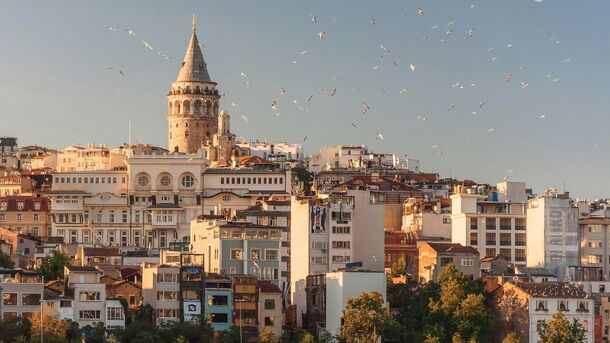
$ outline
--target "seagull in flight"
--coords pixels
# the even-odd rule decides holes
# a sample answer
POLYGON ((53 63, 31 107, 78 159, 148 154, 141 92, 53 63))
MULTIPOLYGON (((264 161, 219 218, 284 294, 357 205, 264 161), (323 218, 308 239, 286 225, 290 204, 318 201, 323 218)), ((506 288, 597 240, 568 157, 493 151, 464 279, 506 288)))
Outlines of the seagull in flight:
POLYGON ((377 138, 377 140, 384 140, 383 134, 381 132, 377 132, 376 134, 377 138))
POLYGON ((334 96, 336 93, 336 88, 332 90, 331 95, 332 96, 334 96))
POLYGON ((319 32, 318 35, 318 37, 320 41, 324 40, 325 36, 325 32, 319 32))
POLYGON ((248 118, 246 116, 242 115, 240 115, 243 120, 247 122, 249 122, 248 118))
POLYGON ((311 22, 315 24, 316 22, 317 24, 317 18, 312 14, 310 14, 310 18, 311 22))
POLYGON ((352 127, 357 128, 357 125, 356 127, 355 123, 352 122, 350 123, 352 127))
POLYGON ((418 15, 423 16, 425 15, 424 10, 422 8, 418 8, 417 13, 418 11, 418 15))
POLYGON ((363 103, 363 109, 362 113, 365 114, 370 108, 370 107, 367 103, 363 103))
POLYGON ((413 73, 415 70, 415 65, 411 64, 410 65, 410 69, 413 73))

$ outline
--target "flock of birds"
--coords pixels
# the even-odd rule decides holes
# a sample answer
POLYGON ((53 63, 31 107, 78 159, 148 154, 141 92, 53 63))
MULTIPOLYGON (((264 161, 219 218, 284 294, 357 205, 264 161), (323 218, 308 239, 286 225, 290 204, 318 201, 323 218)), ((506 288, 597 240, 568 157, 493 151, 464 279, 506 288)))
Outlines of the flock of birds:
MULTIPOLYGON (((276 117, 281 116, 279 109, 288 103, 294 105, 299 111, 308 112, 307 105, 316 98, 324 95, 334 97, 341 91, 336 88, 328 89, 322 88, 305 96, 286 100, 288 92, 285 88, 279 87, 278 96, 269 100, 269 107, 276 117)), ((454 19, 447 23, 445 30, 438 25, 430 26, 430 34, 421 37, 421 41, 431 40, 432 33, 441 33, 434 36, 440 36, 440 41, 444 42, 457 36, 464 40, 469 40, 475 38, 478 32, 476 27, 469 27, 460 34, 456 28, 454 19)), ((129 28, 119 29, 112 27, 106 27, 111 32, 123 32, 129 36, 141 41, 143 48, 155 53, 160 57, 168 61, 171 57, 156 49, 147 41, 139 38, 135 31, 129 28)), ((503 77, 505 83, 509 84, 514 83, 522 89, 528 88, 530 84, 527 79, 515 80, 513 78, 524 73, 512 72, 507 72, 503 77)), ((392 54, 392 50, 384 44, 378 43, 380 61, 371 66, 371 70, 379 70, 381 61, 392 54)), ((452 88, 460 90, 477 86, 476 82, 457 81, 449 85, 452 88)), ((491 63, 497 63, 501 60, 494 47, 489 47, 486 52, 491 63)), ((240 72, 242 89, 248 89, 253 85, 246 72, 240 72)), ((363 101, 361 107, 361 113, 364 117, 371 112, 375 112, 367 101, 363 101)), ((315 36, 319 42, 324 42, 332 32, 320 31, 316 30, 315 36)), ((409 73, 418 73, 417 65, 413 62, 405 64, 404 70, 409 73)), ((476 115, 484 110, 488 102, 483 99, 478 102, 478 108, 470 113, 476 115)), ((291 64, 298 64, 300 60, 298 56, 303 56, 311 52, 307 49, 302 49, 297 52, 297 58, 291 60, 291 64)), ((379 141, 384 140, 384 134, 381 126, 374 131, 374 138, 379 141)), ((414 14, 417 18, 426 16, 426 9, 421 7, 414 10, 414 14)), ((553 74, 547 74, 546 79, 553 84, 559 82, 560 78, 553 74)), ((441 156, 444 150, 436 143, 430 148, 441 156)), ((445 109, 446 113, 458 110, 458 104, 450 104, 445 109)), ((422 114, 416 116, 415 120, 423 122, 429 121, 430 117, 422 114)), ((309 14, 309 20, 314 27, 318 22, 318 18, 313 14, 309 14)), ((125 78, 125 71, 108 66, 107 70, 117 72, 125 78)), ((354 120, 349 122, 351 128, 359 129, 359 120, 354 120)), ((548 114, 538 113, 534 118, 540 120, 548 118, 548 114)), ((375 18, 371 18, 369 22, 370 27, 375 27, 378 23, 375 18)), ((406 88, 402 88, 398 92, 399 96, 410 93, 406 88)), ((495 127, 488 127, 487 134, 493 135, 496 131, 495 127)), ((551 37, 550 41, 554 44, 562 43, 557 37, 551 37)), ((513 43, 504 44, 502 48, 509 49, 515 47, 513 43)), ((562 59, 563 64, 572 62, 572 57, 562 59)), ((240 118, 246 122, 251 120, 241 113, 240 118)), ((397 60, 392 63, 395 67, 402 68, 397 60)), ((475 9, 475 3, 470 3, 467 7, 475 9)), ((237 108, 238 103, 230 102, 232 107, 237 108)), ((302 140, 306 142, 309 136, 305 135, 302 140)), ((532 0, 537 3, 542 3, 544 0, 532 0)), ((512 173, 515 168, 511 168, 506 174, 512 173)), ((331 18, 332 22, 336 22, 336 18, 331 18)), ((332 80, 339 79, 333 75, 332 80)), ((387 92, 381 88, 382 93, 387 92)), ((519 67, 520 72, 524 67, 519 67)), ((406 18, 406 14, 401 15, 406 18)))

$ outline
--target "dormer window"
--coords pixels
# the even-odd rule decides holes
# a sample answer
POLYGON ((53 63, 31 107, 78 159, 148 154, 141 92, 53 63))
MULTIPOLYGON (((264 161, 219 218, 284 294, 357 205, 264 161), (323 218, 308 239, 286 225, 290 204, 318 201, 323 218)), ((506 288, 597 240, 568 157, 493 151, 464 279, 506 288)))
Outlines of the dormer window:
POLYGON ((559 300, 558 303, 558 310, 565 311, 569 311, 568 305, 568 301, 566 300, 559 300))
POLYGON ((579 301, 578 304, 577 311, 580 312, 588 312, 588 302, 586 301, 579 301))
POLYGON ((538 300, 537 303, 536 307, 536 311, 548 311, 547 302, 548 301, 542 300, 538 300))

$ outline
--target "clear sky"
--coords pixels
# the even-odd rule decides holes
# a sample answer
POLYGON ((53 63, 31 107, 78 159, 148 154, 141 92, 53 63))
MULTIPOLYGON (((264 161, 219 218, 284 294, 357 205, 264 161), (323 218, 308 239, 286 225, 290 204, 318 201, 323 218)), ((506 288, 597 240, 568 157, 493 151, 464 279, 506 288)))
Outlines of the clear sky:
POLYGON ((211 76, 225 95, 222 105, 232 114, 232 130, 240 137, 303 143, 307 153, 313 153, 322 145, 367 144, 371 150, 409 156, 421 160, 422 170, 494 183, 506 176, 511 180, 527 182, 538 194, 551 185, 589 199, 608 196, 610 163, 609 155, 610 49, 607 28, 610 17, 610 2, 606 1, 434 1, 160 1, 152 0, 46 1, 6 1, 0 8, 0 135, 18 136, 20 145, 38 144, 60 149, 71 144, 103 143, 113 146, 127 142, 128 122, 131 118, 133 141, 163 146, 167 145, 166 93, 180 66, 190 34, 192 12, 197 12, 199 37, 211 76), (165 59, 145 46, 142 40, 172 59, 165 59), (326 33, 323 41, 318 40, 318 31, 326 33), (129 35, 124 29, 132 29, 137 36, 129 35), (364 102, 371 108, 363 115, 364 102), (276 99, 277 111, 270 109, 276 99))

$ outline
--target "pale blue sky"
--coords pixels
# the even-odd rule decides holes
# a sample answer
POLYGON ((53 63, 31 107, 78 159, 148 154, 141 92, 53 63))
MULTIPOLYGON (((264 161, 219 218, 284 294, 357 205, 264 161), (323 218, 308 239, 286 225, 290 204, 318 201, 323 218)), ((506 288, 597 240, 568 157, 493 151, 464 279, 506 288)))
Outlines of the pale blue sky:
POLYGON ((127 141, 127 121, 132 120, 133 140, 166 147, 166 91, 177 74, 189 38, 192 12, 198 13, 198 33, 211 76, 226 95, 223 106, 232 114, 232 129, 241 137, 300 143, 306 135, 305 150, 313 154, 321 145, 366 143, 371 149, 420 158, 423 170, 493 183, 509 174, 511 180, 525 181, 538 193, 548 186, 565 187, 577 196, 592 198, 608 195, 609 146, 610 65, 607 27, 610 17, 610 2, 606 1, 435 1, 124 1, 7 1, 0 6, 0 135, 16 135, 21 145, 36 144, 59 148, 72 144, 103 143, 113 146, 127 141), (145 47, 140 40, 173 57, 167 61, 145 47), (270 107, 273 99, 278 101, 279 118, 270 107), (379 43, 392 50, 383 59, 379 43), (246 74, 251 86, 244 90, 242 72, 246 74), (365 101, 372 109, 363 116, 362 109, 365 101), (123 29, 132 28, 138 36, 129 36, 123 29), (125 78, 106 67, 124 70, 125 78), (326 31, 325 41, 318 41, 319 31, 326 31), (326 90, 307 102, 306 98, 322 89, 326 90), (472 38, 463 39, 471 28, 475 28, 472 38), (382 132, 385 140, 376 140, 376 131, 382 132), (292 101, 297 100, 307 112, 301 111, 292 101), (310 21, 310 13, 318 18, 316 25, 310 21), (416 9, 423 8, 425 16, 419 16, 416 9), (284 96, 278 95, 281 87, 287 89, 284 96), (449 29, 454 33, 441 42, 449 29), (451 86, 460 81, 465 89, 451 86))

